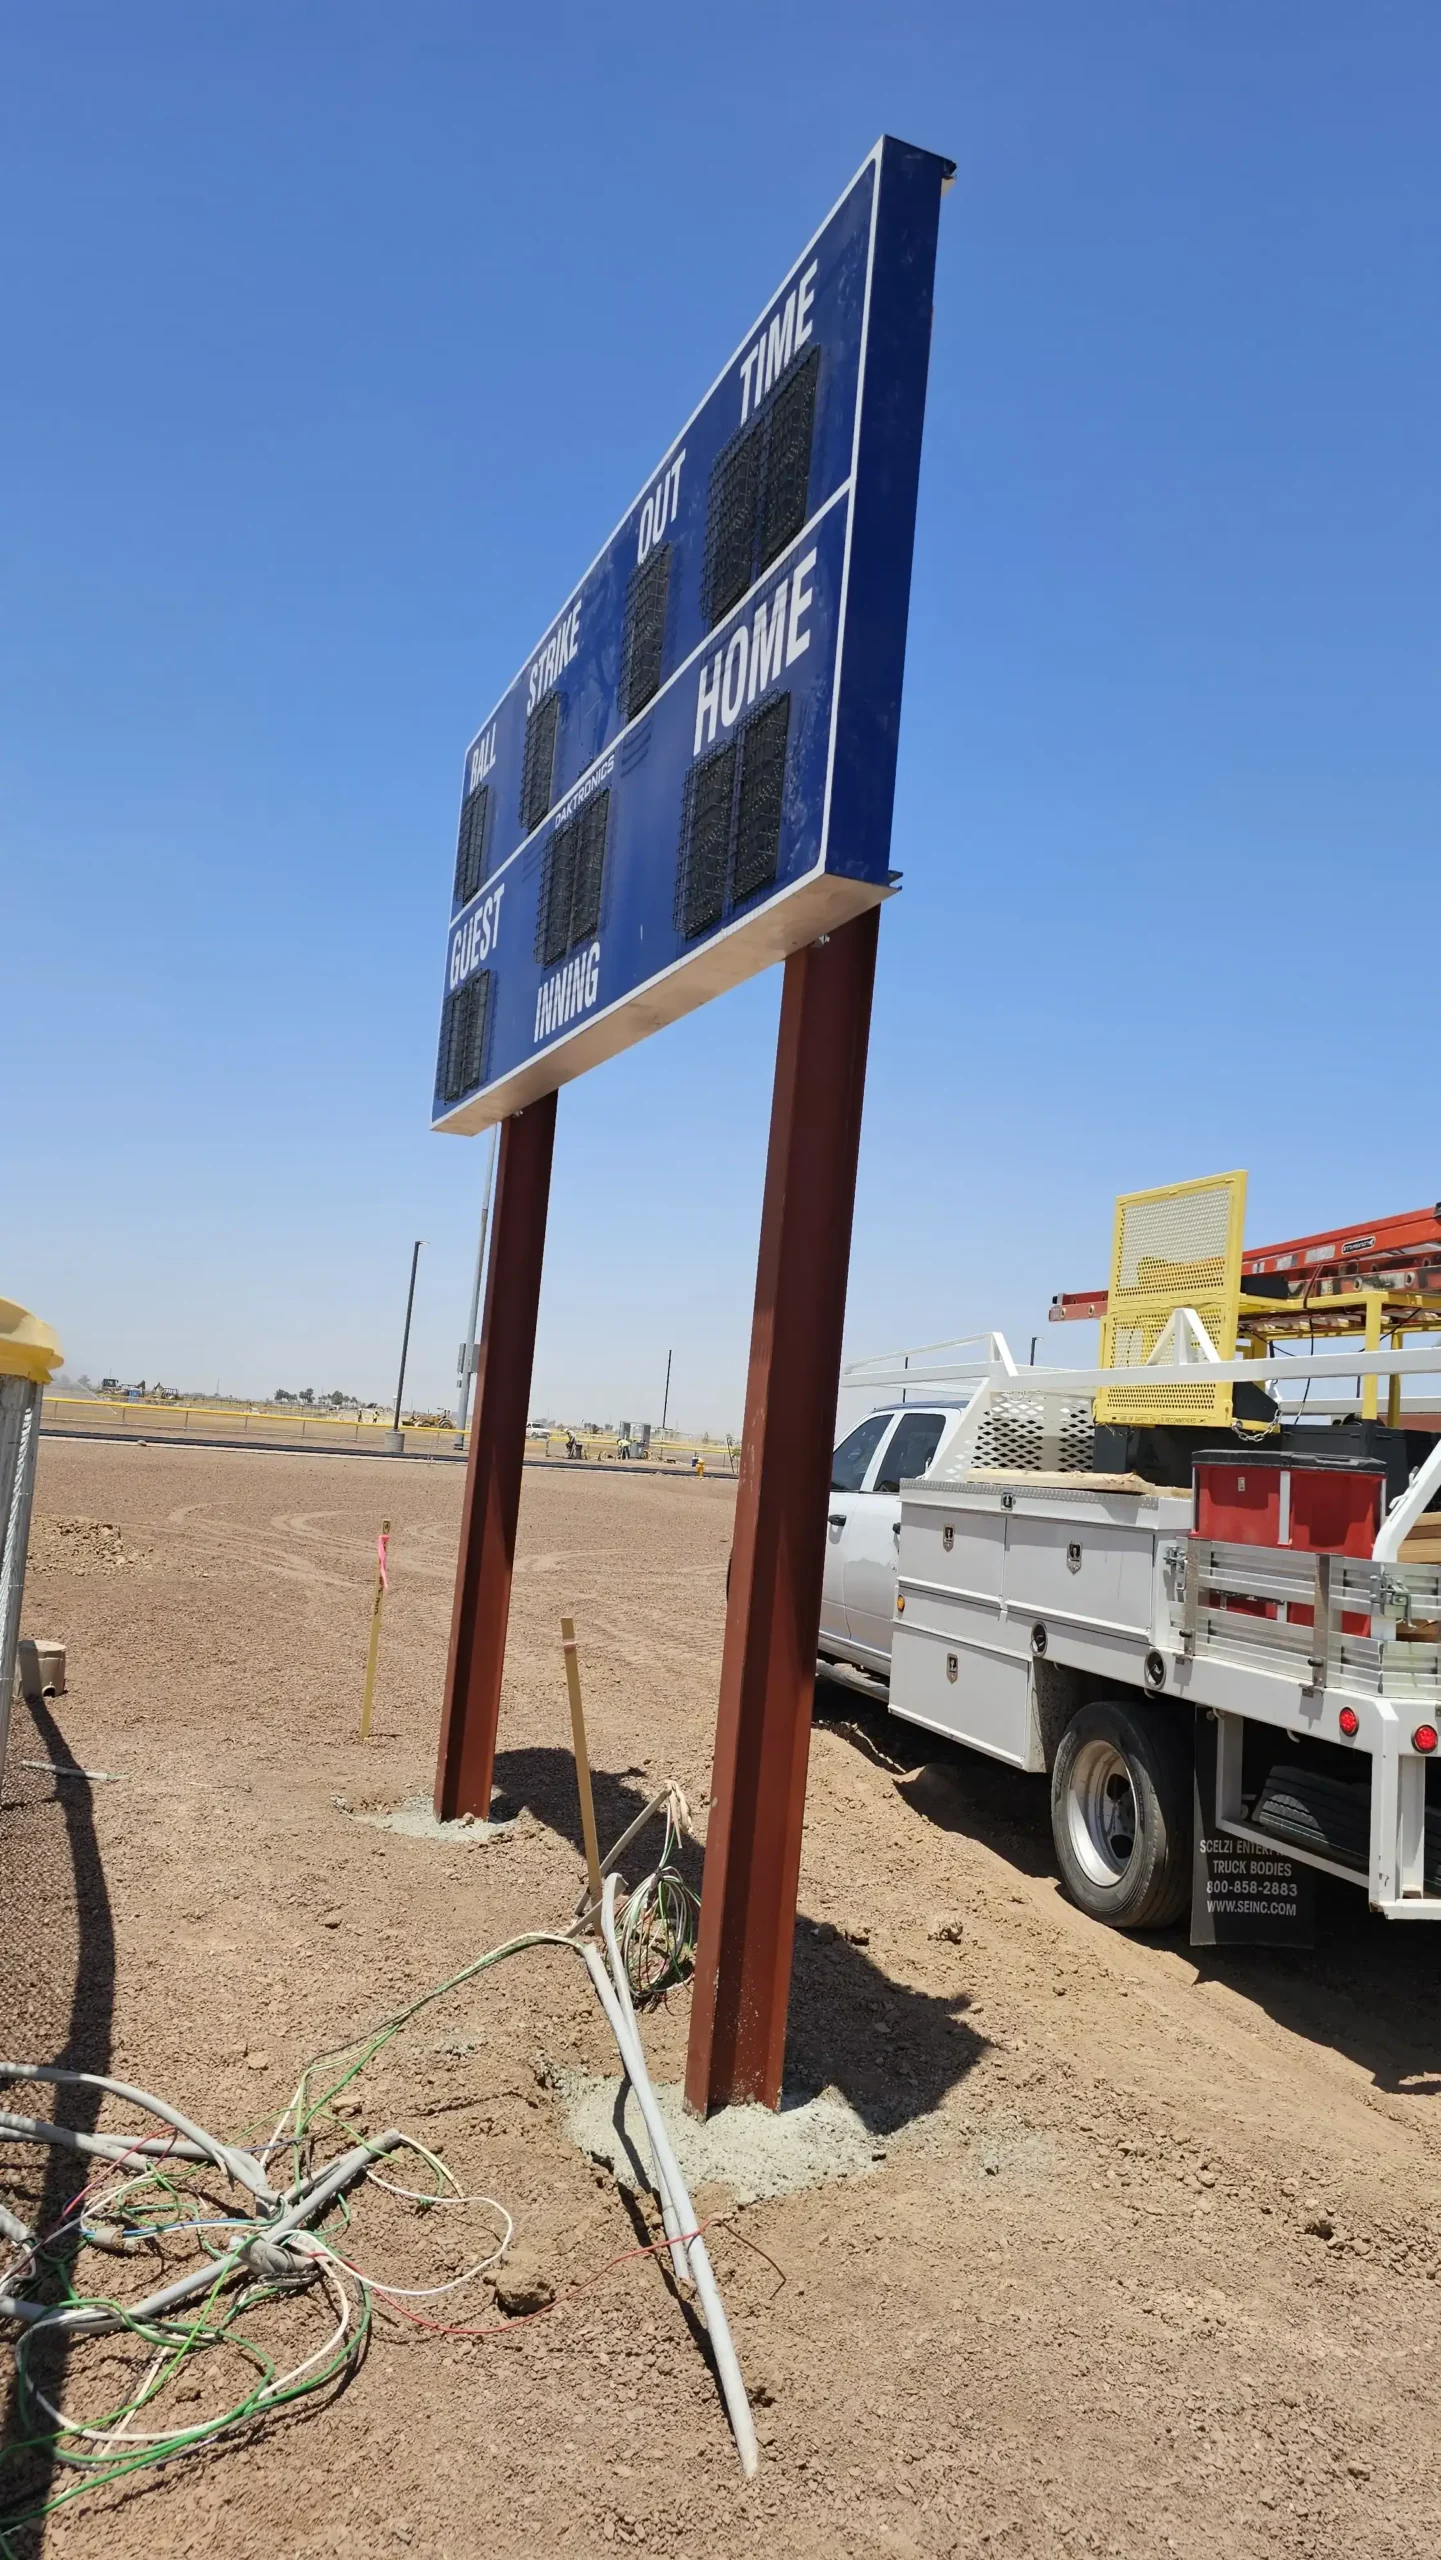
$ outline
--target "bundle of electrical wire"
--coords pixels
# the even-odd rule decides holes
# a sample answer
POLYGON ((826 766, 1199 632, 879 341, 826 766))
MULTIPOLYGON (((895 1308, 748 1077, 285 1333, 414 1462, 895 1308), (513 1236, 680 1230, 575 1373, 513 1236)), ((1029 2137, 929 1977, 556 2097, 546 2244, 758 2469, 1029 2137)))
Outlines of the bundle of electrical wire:
POLYGON ((9 2534, 92 2488, 234 2437, 345 2382, 367 2350, 375 2305, 455 2292, 503 2259, 514 2229, 505 2207, 490 2196, 464 2196, 440 2157, 398 2126, 360 2139, 339 2104, 366 2068, 419 2014, 512 1956, 540 1946, 566 1947, 584 1956, 645 2118, 674 2272, 697 2285, 744 2469, 755 2470, 755 2437, 724 2314, 646 2073, 634 2011, 686 1976, 695 1956, 696 1901, 673 1862, 689 1814, 678 1789, 668 1787, 606 1859, 607 1869, 650 1817, 664 1812, 665 1838, 659 1863, 620 1904, 615 1874, 607 1876, 603 1912, 585 1908, 569 1929, 528 1931, 483 1954, 356 2039, 311 2058, 269 2136, 247 2143, 226 2143, 152 2093, 115 2079, 43 2065, 0 2063, 0 2086, 37 2083, 90 2092, 140 2112, 158 2131, 82 2133, 46 2118, 0 2108, 0 2142, 75 2155, 78 2189, 52 2228, 34 2232, 15 2211, 0 2204, 0 2236, 15 2252, 0 2272, 0 2322, 10 2324, 23 2432, 6 2453, 10 2465, 33 2451, 81 2476, 33 2505, 0 2499, 0 2555, 13 2560, 9 2534), (356 2263, 347 2201, 368 2183, 423 2207, 482 2212, 494 2222, 494 2243, 460 2273, 435 2286, 394 2286, 356 2263), (101 2415, 83 2417, 57 2405, 42 2384, 47 2349, 120 2339, 136 2358, 128 2389, 101 2415), (166 2402, 194 2398, 198 2359, 221 2349, 249 2366, 248 2386, 211 2414, 162 2425, 166 2402), (81 2250, 148 2265, 165 2280, 131 2297, 75 2289, 81 2250), (313 2314, 304 2352, 288 2364, 274 2343, 272 2306, 284 2304, 287 2328, 301 2305, 313 2314), (400 2184, 377 2166, 403 2150, 415 2155, 429 2175, 424 2185, 400 2184), (599 1921, 604 1956, 590 1933, 599 1921))
POLYGON ((637 2002, 644 2007, 659 1998, 665 1991, 689 1978, 695 1959, 699 1912, 698 1900, 675 1864, 681 1834, 691 1829, 689 1807, 681 1791, 671 1783, 656 1805, 664 1811, 665 1831, 659 1864, 628 1893, 616 1926, 626 1978, 637 2002))
MULTIPOLYGON (((52 2228, 33 2232, 8 2209, 3 2227, 16 2252, 0 2273, 0 2321, 12 2324, 20 2429, 6 2450, 12 2474, 32 2451, 80 2477, 36 2506, 0 2499, 0 2551, 10 2560, 10 2533, 92 2488, 220 2442, 294 2408, 348 2379, 369 2343, 375 2301, 453 2292, 498 2262, 510 2243, 512 2219, 497 2199, 465 2196, 444 2163, 416 2136, 394 2127, 360 2140, 334 2102, 416 2015, 511 1955, 537 1945, 574 1946, 564 1932, 532 1932, 492 1949, 344 2048, 313 2058, 269 2136, 247 2143, 226 2143, 151 2093, 105 2076, 0 2062, 0 2083, 46 2082, 119 2102, 149 2118, 161 2132, 83 2134, 40 2117, 0 2110, 0 2142, 73 2153, 79 2166, 75 2193, 52 2228), (369 2183, 431 2207, 482 2210, 494 2224, 494 2241, 461 2274, 433 2287, 395 2286, 357 2263, 342 2221, 350 2194, 369 2183), (95 2417, 57 2405, 42 2381, 49 2349, 103 2340, 135 2349, 135 2368, 121 2397, 95 2417), (203 2416, 179 2418, 176 2402, 195 2398, 202 2354, 216 2349, 249 2368, 246 2387, 203 2416), (74 2277, 81 2251, 98 2250, 121 2264, 142 2261, 163 2280, 146 2291, 78 2291, 74 2277), (429 2174, 424 2185, 400 2185, 379 2165, 402 2150, 415 2154, 429 2174), (307 2331, 299 2356, 277 2349, 274 2305, 286 2306, 282 2329, 293 2334, 298 2315, 307 2331)), ((68 2355, 67 2394, 81 2384, 88 2364, 68 2355)))

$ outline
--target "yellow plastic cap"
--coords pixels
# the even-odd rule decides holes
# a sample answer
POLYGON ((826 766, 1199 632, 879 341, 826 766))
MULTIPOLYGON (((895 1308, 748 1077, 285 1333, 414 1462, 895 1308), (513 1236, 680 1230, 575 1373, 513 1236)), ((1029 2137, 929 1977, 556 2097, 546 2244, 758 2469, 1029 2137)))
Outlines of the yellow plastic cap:
POLYGON ((45 1385, 62 1363, 63 1353, 54 1335, 41 1320, 16 1303, 0 1296, 0 1375, 19 1375, 45 1385))

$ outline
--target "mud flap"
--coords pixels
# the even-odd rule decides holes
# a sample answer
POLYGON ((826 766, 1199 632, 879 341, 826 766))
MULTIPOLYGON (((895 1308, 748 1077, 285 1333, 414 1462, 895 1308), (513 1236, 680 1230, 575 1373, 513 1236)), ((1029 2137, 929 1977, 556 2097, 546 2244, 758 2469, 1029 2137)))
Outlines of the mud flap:
POLYGON ((1190 1941, 1193 1946, 1260 1944, 1307 1948, 1314 1944, 1315 1871, 1266 1848, 1216 1830, 1216 1760, 1218 1729, 1215 1719, 1199 1708, 1195 1714, 1193 1869, 1190 1941))

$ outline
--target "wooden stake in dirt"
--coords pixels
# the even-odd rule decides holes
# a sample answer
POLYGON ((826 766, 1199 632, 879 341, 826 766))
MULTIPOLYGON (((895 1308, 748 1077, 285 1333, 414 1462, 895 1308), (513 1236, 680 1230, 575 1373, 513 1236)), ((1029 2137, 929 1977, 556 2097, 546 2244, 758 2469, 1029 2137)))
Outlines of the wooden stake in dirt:
POLYGON ((377 1568, 368 1646, 359 1734, 361 1740, 367 1739, 370 1733, 383 1601, 388 1585, 387 1561, 390 1522, 387 1518, 382 1522, 377 1541, 377 1568))
POLYGON ((603 1898, 603 1886, 586 1738, 575 1632, 572 1619, 564 1616, 560 1623, 568 1689, 580 1805, 591 1901, 598 1911, 603 1898))

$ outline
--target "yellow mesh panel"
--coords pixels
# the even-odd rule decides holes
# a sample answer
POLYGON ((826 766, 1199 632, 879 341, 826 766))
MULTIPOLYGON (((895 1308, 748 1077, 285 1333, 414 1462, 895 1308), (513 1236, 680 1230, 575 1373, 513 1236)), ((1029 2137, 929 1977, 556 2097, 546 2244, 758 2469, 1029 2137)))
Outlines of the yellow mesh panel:
MULTIPOLYGON (((1246 1174, 1239 1172, 1119 1197, 1116 1208, 1107 1315, 1103 1323, 1100 1362, 1103 1369, 1143 1366, 1176 1309, 1189 1308, 1200 1318, 1221 1360, 1234 1357, 1239 1310, 1246 1174)), ((1204 1371, 1154 1387, 1129 1386, 1101 1391, 1095 1401, 1096 1421, 1142 1424, 1230 1424, 1232 1409, 1231 1385, 1207 1381, 1204 1371)))

